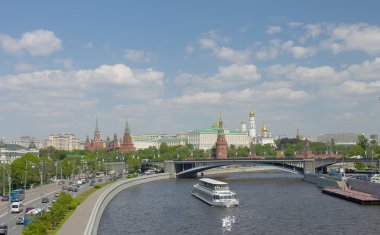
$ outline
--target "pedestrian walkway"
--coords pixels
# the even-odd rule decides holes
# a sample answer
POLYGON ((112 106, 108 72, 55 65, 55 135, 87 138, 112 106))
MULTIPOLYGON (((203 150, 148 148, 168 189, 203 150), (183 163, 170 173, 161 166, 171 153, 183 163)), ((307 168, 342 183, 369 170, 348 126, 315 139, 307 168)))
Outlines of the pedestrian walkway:
POLYGON ((93 209, 98 199, 105 190, 113 184, 109 184, 104 186, 103 187, 92 194, 84 201, 77 207, 75 211, 70 217, 63 225, 57 234, 58 235, 83 235, 87 225, 93 209))

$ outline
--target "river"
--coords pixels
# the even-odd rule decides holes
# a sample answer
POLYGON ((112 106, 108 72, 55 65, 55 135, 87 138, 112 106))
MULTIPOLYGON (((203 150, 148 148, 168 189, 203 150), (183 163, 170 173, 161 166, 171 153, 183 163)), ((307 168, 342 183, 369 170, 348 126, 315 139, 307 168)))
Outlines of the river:
POLYGON ((131 234, 135 235, 180 234, 299 234, 368 234, 380 234, 380 206, 363 206, 322 194, 318 188, 314 185, 303 181, 302 176, 276 170, 271 171, 208 176, 229 183, 231 190, 236 192, 240 200, 240 206, 231 208, 211 207, 198 199, 191 196, 192 187, 198 181, 194 179, 184 179, 170 180, 140 185, 122 192, 115 197, 106 208, 101 219, 98 234, 102 235, 131 234), (228 216, 235 217, 235 222, 229 227, 223 226, 222 220, 228 216))

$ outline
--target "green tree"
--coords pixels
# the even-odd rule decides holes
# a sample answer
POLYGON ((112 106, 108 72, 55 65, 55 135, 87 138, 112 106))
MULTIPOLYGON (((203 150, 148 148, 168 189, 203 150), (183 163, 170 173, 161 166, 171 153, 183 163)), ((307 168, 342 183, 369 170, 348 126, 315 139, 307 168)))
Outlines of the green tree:
POLYGON ((366 151, 369 141, 368 140, 364 135, 359 135, 358 138, 357 145, 358 145, 364 150, 362 151, 366 151))

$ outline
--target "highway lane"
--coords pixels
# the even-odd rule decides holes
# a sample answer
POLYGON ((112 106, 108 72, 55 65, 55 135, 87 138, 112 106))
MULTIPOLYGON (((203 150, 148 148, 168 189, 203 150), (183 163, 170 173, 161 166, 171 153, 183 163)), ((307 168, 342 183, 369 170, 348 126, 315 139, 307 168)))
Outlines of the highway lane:
MULTIPOLYGON (((43 189, 37 188, 31 190, 27 190, 26 198, 23 202, 24 206, 24 209, 28 207, 40 208, 47 209, 47 207, 52 205, 52 200, 55 198, 54 195, 57 192, 61 192, 62 186, 57 183, 47 185, 43 186, 43 189), (42 203, 43 196, 49 198, 49 203, 42 203)), ((22 212, 10 214, 9 219, 9 224, 10 230, 9 228, 8 234, 14 235, 18 235, 22 234, 22 231, 24 227, 23 225, 16 225, 16 221, 17 217, 21 217, 24 215, 24 211, 22 212)), ((8 210, 9 206, 8 202, 0 202, 0 224, 7 224, 8 220, 8 210)), ((66 192, 71 193, 72 197, 90 187, 88 183, 82 185, 78 188, 78 192, 70 192, 63 190, 66 192)), ((67 181, 64 186, 69 186, 67 181)))

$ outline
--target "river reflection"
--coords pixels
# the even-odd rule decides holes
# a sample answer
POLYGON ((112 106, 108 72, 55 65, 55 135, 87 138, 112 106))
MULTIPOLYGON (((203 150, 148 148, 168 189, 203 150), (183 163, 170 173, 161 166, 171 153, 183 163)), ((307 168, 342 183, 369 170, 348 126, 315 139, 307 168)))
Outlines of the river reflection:
POLYGON ((106 209, 101 219, 98 235, 117 234, 217 234, 379 234, 380 228, 379 218, 380 212, 380 206, 362 206, 326 195, 322 194, 316 186, 303 181, 302 176, 286 172, 271 170, 273 171, 210 176, 210 178, 228 182, 232 190, 236 192, 240 200, 240 206, 230 208, 212 207, 191 196, 192 187, 198 181, 194 179, 186 179, 170 180, 140 185, 122 192, 113 199, 106 209), (236 219, 229 232, 223 225, 223 219, 229 216, 236 219))

